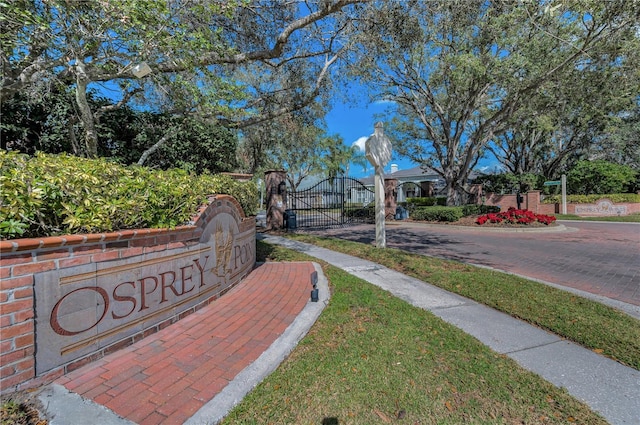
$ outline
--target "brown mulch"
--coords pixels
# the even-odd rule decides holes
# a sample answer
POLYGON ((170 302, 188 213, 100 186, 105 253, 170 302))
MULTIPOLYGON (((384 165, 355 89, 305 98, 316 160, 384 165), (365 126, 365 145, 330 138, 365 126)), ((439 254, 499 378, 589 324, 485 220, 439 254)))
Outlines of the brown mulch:
POLYGON ((0 398, 1 403, 0 408, 0 425, 47 425, 48 421, 40 416, 38 409, 39 405, 39 401, 28 392, 17 392, 0 398))

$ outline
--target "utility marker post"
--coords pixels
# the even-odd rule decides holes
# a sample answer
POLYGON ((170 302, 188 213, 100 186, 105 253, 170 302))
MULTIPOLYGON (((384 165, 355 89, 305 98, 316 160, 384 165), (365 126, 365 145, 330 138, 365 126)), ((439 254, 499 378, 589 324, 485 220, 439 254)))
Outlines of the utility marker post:
POLYGON ((389 138, 383 134, 383 122, 377 122, 374 127, 374 134, 367 139, 365 143, 365 147, 366 157, 374 167, 375 171, 374 185, 375 189, 375 215, 376 237, 376 247, 381 248, 386 248, 385 217, 385 200, 384 177, 383 168, 391 159, 392 146, 389 138))
POLYGON ((566 181, 566 175, 562 173, 561 177, 561 181, 562 199, 562 214, 566 215, 567 213, 567 202, 566 181))

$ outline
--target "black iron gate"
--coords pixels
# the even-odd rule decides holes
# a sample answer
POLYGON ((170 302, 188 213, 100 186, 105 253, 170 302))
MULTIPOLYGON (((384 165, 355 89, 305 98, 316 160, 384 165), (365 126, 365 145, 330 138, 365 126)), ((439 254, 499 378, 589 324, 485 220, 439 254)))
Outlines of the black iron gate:
POLYGON ((374 192, 356 179, 345 177, 340 177, 333 179, 327 179, 320 182, 309 189, 288 193, 288 209, 285 214, 286 228, 323 228, 341 226, 346 226, 359 223, 375 223, 375 205, 374 192))

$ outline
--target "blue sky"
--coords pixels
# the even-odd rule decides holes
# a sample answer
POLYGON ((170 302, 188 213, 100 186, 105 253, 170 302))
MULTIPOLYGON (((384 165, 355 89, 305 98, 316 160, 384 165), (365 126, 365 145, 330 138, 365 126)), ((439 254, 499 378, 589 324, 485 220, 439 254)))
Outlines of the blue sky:
MULTIPOLYGON (((369 136, 373 134, 376 120, 374 115, 384 113, 387 106, 384 102, 367 104, 362 101, 360 105, 354 106, 335 100, 333 109, 326 115, 327 131, 329 135, 337 134, 343 138, 345 145, 350 146, 357 143, 364 153, 364 143, 369 136)), ((385 173, 389 173, 391 164, 397 164, 399 170, 404 170, 415 167, 419 165, 405 158, 401 158, 395 153, 393 153, 392 159, 384 169, 385 173)), ((374 175, 373 167, 369 164, 367 170, 363 170, 359 165, 351 165, 349 172, 349 177, 364 177, 374 175)), ((478 163, 477 171, 489 170, 493 170, 500 164, 493 158, 484 158, 478 163)), ((381 119, 383 123, 392 117, 381 119)))
MULTIPOLYGON (((332 110, 326 117, 328 135, 337 134, 343 138, 345 145, 350 146, 357 144, 364 153, 364 143, 369 136, 373 134, 376 120, 373 116, 384 112, 386 107, 384 103, 375 103, 368 105, 352 106, 336 101, 332 110)), ((394 154, 392 159, 389 164, 385 167, 385 173, 390 171, 390 164, 397 164, 400 170, 412 168, 418 165, 405 158, 400 158, 394 154)), ((374 171, 370 164, 366 171, 357 165, 352 165, 349 171, 349 177, 363 177, 373 175, 374 171)), ((380 120, 384 123, 385 119, 380 120)))

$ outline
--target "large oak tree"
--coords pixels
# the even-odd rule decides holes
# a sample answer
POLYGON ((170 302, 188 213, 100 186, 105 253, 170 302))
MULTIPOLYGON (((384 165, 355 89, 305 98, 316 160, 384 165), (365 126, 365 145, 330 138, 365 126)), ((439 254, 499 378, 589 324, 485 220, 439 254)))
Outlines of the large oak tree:
POLYGON ((386 2, 360 20, 362 56, 354 74, 376 87, 375 96, 395 103, 396 117, 388 128, 395 150, 414 161, 436 170, 446 182, 447 204, 461 204, 470 172, 495 138, 514 128, 513 118, 528 106, 532 98, 542 93, 553 96, 555 87, 573 77, 576 71, 590 68, 593 63, 604 65, 606 56, 609 66, 614 67, 626 59, 623 49, 628 39, 637 36, 640 3, 622 0, 602 1, 494 1, 476 0, 386 2))
MULTIPOLYGON (((213 1, 167 0, 109 0, 81 1, 55 0, 17 0, 0 4, 2 15, 1 55, 2 77, 0 100, 4 101, 20 91, 33 96, 62 87, 73 89, 79 119, 82 124, 80 155, 91 157, 98 155, 97 117, 106 110, 128 104, 140 108, 181 116, 191 115, 233 127, 245 127, 302 108, 317 97, 329 73, 329 68, 338 58, 344 46, 340 41, 351 29, 349 14, 360 0, 340 0, 316 2, 284 2, 235 0, 213 1), (238 70, 250 68, 252 72, 272 78, 276 74, 286 75, 277 86, 246 86, 236 79, 238 70), (115 102, 97 110, 91 107, 86 95, 92 88, 111 95, 115 102), (152 73, 142 79, 134 75, 136 66, 147 63, 152 73)), ((160 137, 140 159, 140 164, 171 134, 160 137)))

